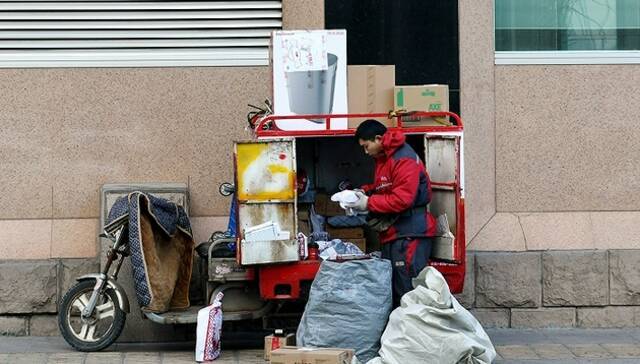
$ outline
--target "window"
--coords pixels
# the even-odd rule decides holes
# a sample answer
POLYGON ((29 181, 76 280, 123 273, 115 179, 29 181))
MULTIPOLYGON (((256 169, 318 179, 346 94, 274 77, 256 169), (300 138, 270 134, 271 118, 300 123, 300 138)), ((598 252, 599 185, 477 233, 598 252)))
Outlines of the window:
POLYGON ((616 63, 638 63, 640 47, 640 1, 636 0, 495 0, 495 34, 496 60, 509 58, 521 60, 551 58, 564 61, 559 63, 590 63, 580 59, 590 58, 596 63, 604 63, 597 60, 616 63))
POLYGON ((448 84, 450 95, 450 111, 459 112, 459 93, 458 1, 428 0, 325 0, 325 28, 330 29, 347 29, 347 60, 349 65, 395 64, 396 85, 415 85, 437 83, 448 84))
POLYGON ((267 65, 270 31, 282 28, 282 1, 133 1, 121 0, 101 1, 89 0, 81 2, 49 0, 40 2, 28 1, 0 1, 0 67, 134 67, 157 66, 220 66, 267 65))

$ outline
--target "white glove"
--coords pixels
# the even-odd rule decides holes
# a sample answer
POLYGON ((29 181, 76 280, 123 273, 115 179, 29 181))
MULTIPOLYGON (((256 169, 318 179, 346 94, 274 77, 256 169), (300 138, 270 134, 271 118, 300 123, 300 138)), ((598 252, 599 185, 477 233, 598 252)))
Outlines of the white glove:
POLYGON ((354 192, 358 198, 355 202, 345 203, 346 206, 355 210, 361 212, 367 211, 368 199, 369 198, 365 193, 361 191, 355 190, 354 192))

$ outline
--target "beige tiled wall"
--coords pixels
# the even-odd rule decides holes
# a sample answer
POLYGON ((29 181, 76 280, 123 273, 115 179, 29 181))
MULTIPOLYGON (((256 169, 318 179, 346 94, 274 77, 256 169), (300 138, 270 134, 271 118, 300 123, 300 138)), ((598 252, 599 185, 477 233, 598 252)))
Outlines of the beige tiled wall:
MULTIPOLYGON (((202 221, 194 224, 197 240, 206 240, 212 229, 224 228, 228 211, 228 199, 217 195, 217 184, 231 180, 232 140, 250 137, 245 130, 247 103, 258 103, 271 94, 269 67, 140 68, 136 69, 0 69, 0 157, 0 185, 4 186, 0 199, 0 224, 5 232, 0 239, 0 255, 7 259, 85 256, 98 254, 92 244, 99 204, 99 188, 102 183, 135 182, 188 182, 191 196, 191 216, 202 221)), ((640 120, 640 94, 635 90, 640 82, 640 67, 633 65, 569 66, 493 66, 493 0, 459 0, 460 34, 461 109, 466 128, 465 138, 467 237, 472 249, 499 250, 606 248, 637 248, 640 244, 637 235, 640 177, 637 164, 640 159, 640 133, 635 121, 640 120)), ((283 7, 285 28, 322 28, 324 21, 324 1, 285 1, 283 7)))
POLYGON ((501 212, 497 213, 475 238, 467 248, 475 250, 504 251, 551 250, 610 249, 640 249, 640 212, 613 212, 552 212, 530 213, 511 213, 501 212))
POLYGON ((630 249, 639 247, 637 230, 640 196, 634 192, 640 187, 640 170, 636 168, 640 157, 640 132, 636 124, 640 117, 640 94, 636 91, 640 80, 640 68, 636 65, 529 65, 495 66, 493 51, 493 0, 459 0, 460 23, 461 106, 466 128, 467 229, 470 249, 512 251, 558 249, 630 249))
POLYGON ((640 119, 640 94, 637 89, 640 84, 640 67, 636 65, 577 65, 567 66, 554 65, 550 66, 496 66, 497 202, 499 211, 588 211, 639 210, 640 194, 634 193, 640 186, 640 170, 637 166, 640 156, 640 130, 636 122, 640 119))
POLYGON ((52 220, 31 219, 33 220, 0 220, 0 250, 0 259, 47 259, 51 257, 51 242, 52 220))
MULTIPOLYGON (((97 256, 96 237, 100 186, 105 183, 181 182, 189 185, 196 240, 206 240, 212 229, 226 228, 226 217, 220 217, 228 214, 229 200, 217 193, 219 183, 232 180, 232 141, 251 137, 245 129, 248 103, 258 104, 271 96, 269 66, 259 67, 217 67, 50 69, 0 69, 0 183, 2 190, 0 197, 0 230, 5 231, 0 238, 0 259, 42 259, 54 257, 72 257, 97 256)), ((324 2, 319 0, 284 0, 283 5, 284 27, 307 29, 324 27, 324 2)))
POLYGON ((22 219, 29 218, 94 218, 98 216, 99 198, 98 188, 105 183, 156 182, 181 182, 189 184, 192 200, 191 214, 196 217, 228 214, 228 199, 218 196, 217 185, 232 179, 232 140, 250 137, 245 130, 247 103, 257 103, 270 95, 268 67, 209 67, 205 68, 72 69, 0 70, 0 81, 4 94, 12 94, 10 98, 0 98, 2 132, 0 178, 4 190, 0 197, 0 204, 7 207, 0 212, 0 218, 22 219))
POLYGON ((461 108, 461 116, 465 124, 465 154, 466 212, 466 222, 467 242, 471 240, 495 213, 495 137, 494 70, 493 59, 494 55, 493 38, 493 0, 459 0, 459 13, 461 108))
POLYGON ((283 3, 283 18, 284 22, 283 27, 285 29, 324 29, 324 0, 285 0, 283 3))
POLYGON ((52 224, 51 241, 51 258, 72 258, 93 257, 97 255, 98 249, 97 236, 99 224, 97 219, 55 219, 52 224))

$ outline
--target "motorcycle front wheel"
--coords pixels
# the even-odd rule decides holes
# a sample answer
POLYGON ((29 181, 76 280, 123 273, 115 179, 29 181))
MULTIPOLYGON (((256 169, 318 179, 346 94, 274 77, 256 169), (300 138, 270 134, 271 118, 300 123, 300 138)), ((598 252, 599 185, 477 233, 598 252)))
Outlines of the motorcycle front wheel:
POLYGON ((95 308, 89 317, 82 317, 82 312, 89 302, 95 285, 95 280, 85 280, 77 283, 68 290, 61 302, 58 315, 58 323, 61 334, 68 344, 79 351, 88 352, 102 350, 114 343, 123 331, 126 315, 120 308, 120 303, 116 294, 112 289, 106 289, 98 298, 95 308))

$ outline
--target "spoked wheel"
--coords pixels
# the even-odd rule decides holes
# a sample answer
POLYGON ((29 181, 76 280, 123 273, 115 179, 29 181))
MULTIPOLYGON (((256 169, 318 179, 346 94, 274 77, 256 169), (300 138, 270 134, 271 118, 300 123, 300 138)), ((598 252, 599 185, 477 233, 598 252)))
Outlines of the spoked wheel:
POLYGON ((117 296, 113 290, 107 289, 98 299, 95 309, 89 317, 82 317, 82 312, 89 302, 96 280, 85 280, 77 283, 66 293, 62 301, 58 316, 58 323, 62 336, 71 346, 80 351, 99 351, 111 345, 120 335, 124 327, 126 315, 120 308, 117 296))

